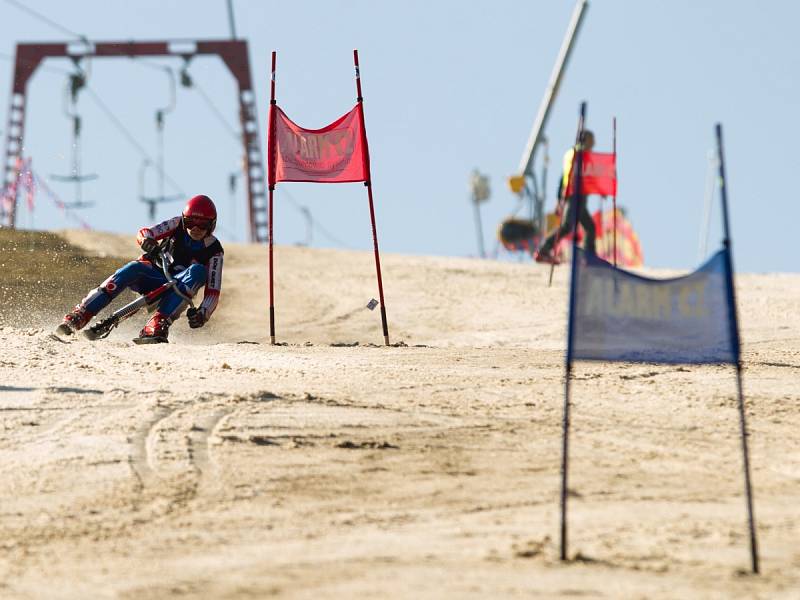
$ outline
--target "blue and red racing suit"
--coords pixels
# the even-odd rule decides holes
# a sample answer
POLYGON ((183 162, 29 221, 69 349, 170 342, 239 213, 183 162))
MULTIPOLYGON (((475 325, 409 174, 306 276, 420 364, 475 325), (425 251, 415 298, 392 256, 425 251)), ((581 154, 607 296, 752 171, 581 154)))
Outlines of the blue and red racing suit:
MULTIPOLYGON (((139 246, 146 237, 158 240, 170 239, 170 252, 174 260, 169 269, 181 292, 193 298, 201 286, 205 285, 203 301, 199 307, 204 321, 208 320, 218 304, 222 284, 223 248, 217 238, 210 234, 198 241, 192 239, 182 226, 181 216, 177 216, 154 226, 140 229, 137 236, 139 246)), ((119 269, 82 300, 81 304, 90 315, 95 315, 106 306, 125 289, 129 288, 141 294, 149 293, 165 283, 166 279, 159 265, 153 264, 145 254, 119 269)), ((159 302, 158 310, 172 322, 183 312, 187 304, 176 292, 169 290, 159 302)))

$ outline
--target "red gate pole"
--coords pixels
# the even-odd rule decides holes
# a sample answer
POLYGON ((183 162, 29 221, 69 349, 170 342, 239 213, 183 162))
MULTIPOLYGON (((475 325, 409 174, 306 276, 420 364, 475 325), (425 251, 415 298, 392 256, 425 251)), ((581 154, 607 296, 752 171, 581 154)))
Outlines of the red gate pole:
POLYGON ((382 282, 376 227, 372 189, 370 163, 363 107, 363 100, 361 86, 358 54, 358 50, 354 49, 353 53, 354 57, 355 74, 357 90, 357 102, 360 108, 359 112, 364 152, 365 169, 367 178, 364 184, 367 187, 375 257, 381 314, 383 333, 386 347, 390 345, 382 282))
POLYGON ((616 153, 616 117, 613 117, 612 125, 613 137, 614 175, 614 187, 615 191, 612 198, 613 206, 612 208, 613 212, 613 262, 615 268, 617 265, 617 216, 616 212, 617 180, 617 171, 616 162, 617 158, 616 153))
POLYGON ((269 300, 270 338, 272 346, 276 344, 274 313, 273 259, 273 198, 275 186, 275 174, 276 142, 274 138, 275 130, 276 107, 275 92, 276 60, 276 50, 271 53, 271 96, 269 112, 268 135, 268 157, 269 165, 268 169, 269 189, 268 223, 269 229, 269 300))

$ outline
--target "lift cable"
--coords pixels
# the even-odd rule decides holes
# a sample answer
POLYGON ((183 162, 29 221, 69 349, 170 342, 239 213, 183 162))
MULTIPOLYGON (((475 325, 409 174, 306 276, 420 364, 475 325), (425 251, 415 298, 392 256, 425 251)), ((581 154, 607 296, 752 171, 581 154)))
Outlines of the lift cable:
POLYGON ((183 87, 194 89, 198 92, 200 96, 205 102, 212 113, 223 126, 229 134, 237 143, 241 142, 241 135, 234 127, 230 125, 220 109, 214 103, 210 97, 188 72, 188 60, 180 72, 180 80, 183 87))
MULTIPOLYGON (((206 103, 208 107, 227 132, 237 143, 241 143, 241 134, 227 121, 222 112, 214 103, 210 97, 188 72, 188 61, 179 72, 179 78, 182 87, 195 89, 206 103)), ((171 70, 171 67, 162 64, 157 62, 139 57, 133 58, 137 63, 152 69, 165 70, 171 70)))
POLYGON ((52 27, 61 31, 86 43, 89 42, 88 38, 84 35, 79 34, 66 28, 38 12, 30 8, 17 0, 5 0, 6 2, 46 23, 52 27))
POLYGON ((86 85, 86 73, 76 61, 76 72, 70 74, 64 89, 63 100, 63 111, 65 115, 72 123, 71 164, 70 175, 50 175, 51 179, 62 182, 73 182, 75 186, 75 200, 70 204, 70 208, 84 208, 92 206, 93 202, 84 202, 83 197, 83 183, 97 179, 97 174, 86 174, 82 173, 81 140, 82 121, 77 108, 78 96, 80 92, 86 85))
POLYGON ((193 83, 193 88, 197 91, 207 104, 209 108, 225 128, 231 137, 239 143, 241 143, 241 134, 236 131, 227 121, 220 110, 214 104, 210 98, 202 88, 195 83, 193 83))
MULTIPOLYGON (((88 84, 85 88, 96 103, 134 148, 141 154, 142 158, 149 160, 155 164, 152 158, 147 151, 134 137, 125 127, 122 123, 105 104, 93 89, 88 84)), ((165 178, 182 196, 184 193, 180 186, 167 173, 163 173, 165 178)))
POLYGON ((281 194, 286 197, 293 206, 307 218, 308 222, 324 236, 335 244, 346 249, 352 249, 352 247, 339 239, 324 228, 319 222, 312 217, 309 210, 306 206, 302 205, 287 191, 285 187, 277 188, 281 194))

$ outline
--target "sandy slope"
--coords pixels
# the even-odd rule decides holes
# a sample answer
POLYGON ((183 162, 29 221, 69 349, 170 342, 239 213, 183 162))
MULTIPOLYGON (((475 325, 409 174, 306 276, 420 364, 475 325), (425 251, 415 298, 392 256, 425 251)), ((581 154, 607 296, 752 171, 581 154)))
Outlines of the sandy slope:
MULTIPOLYGON (((269 347, 265 248, 228 245, 221 307, 207 328, 191 333, 183 320, 174 327, 169 347, 138 347, 129 343, 141 319, 99 343, 55 341, 41 328, 0 329, 0 470, 0 598, 328 597, 415 598, 579 597, 596 598, 791 598, 800 597, 800 455, 798 403, 800 275, 744 275, 738 281, 745 350, 754 485, 763 576, 743 575, 749 564, 732 369, 579 364, 574 391, 571 486, 571 563, 557 561, 558 504, 566 269, 548 290, 544 267, 460 259, 384 256, 384 277, 391 338, 406 345, 383 348, 379 315, 363 307, 377 293, 371 253, 277 248, 276 322, 281 346, 269 347)), ((118 236, 67 232, 68 239, 89 249, 131 256, 130 240, 118 236)), ((76 288, 74 297, 54 299, 53 313, 62 312, 86 291, 76 288)))

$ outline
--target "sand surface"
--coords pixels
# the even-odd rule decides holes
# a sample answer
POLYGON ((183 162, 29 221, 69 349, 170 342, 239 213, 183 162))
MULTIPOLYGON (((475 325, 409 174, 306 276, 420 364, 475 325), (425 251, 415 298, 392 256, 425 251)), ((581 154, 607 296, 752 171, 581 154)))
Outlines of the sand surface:
MULTIPOLYGON (((558 561, 558 512, 567 269, 559 268, 550 289, 545 266, 449 258, 382 256, 391 347, 383 347, 379 313, 364 307, 377 294, 372 253, 278 247, 275 253, 277 346, 269 346, 266 248, 228 244, 221 305, 208 327, 191 332, 184 318, 173 327, 170 345, 141 347, 130 342, 146 316, 139 314, 101 342, 54 340, 49 334, 57 319, 87 291, 77 287, 52 300, 52 310, 0 329, 0 598, 783 598, 800 599, 800 392, 800 275, 767 274, 738 276, 753 480, 762 574, 751 576, 733 368, 583 363, 575 368, 571 439, 570 562, 558 561)), ((125 260, 135 254, 130 237, 65 231, 69 242, 125 260)))

